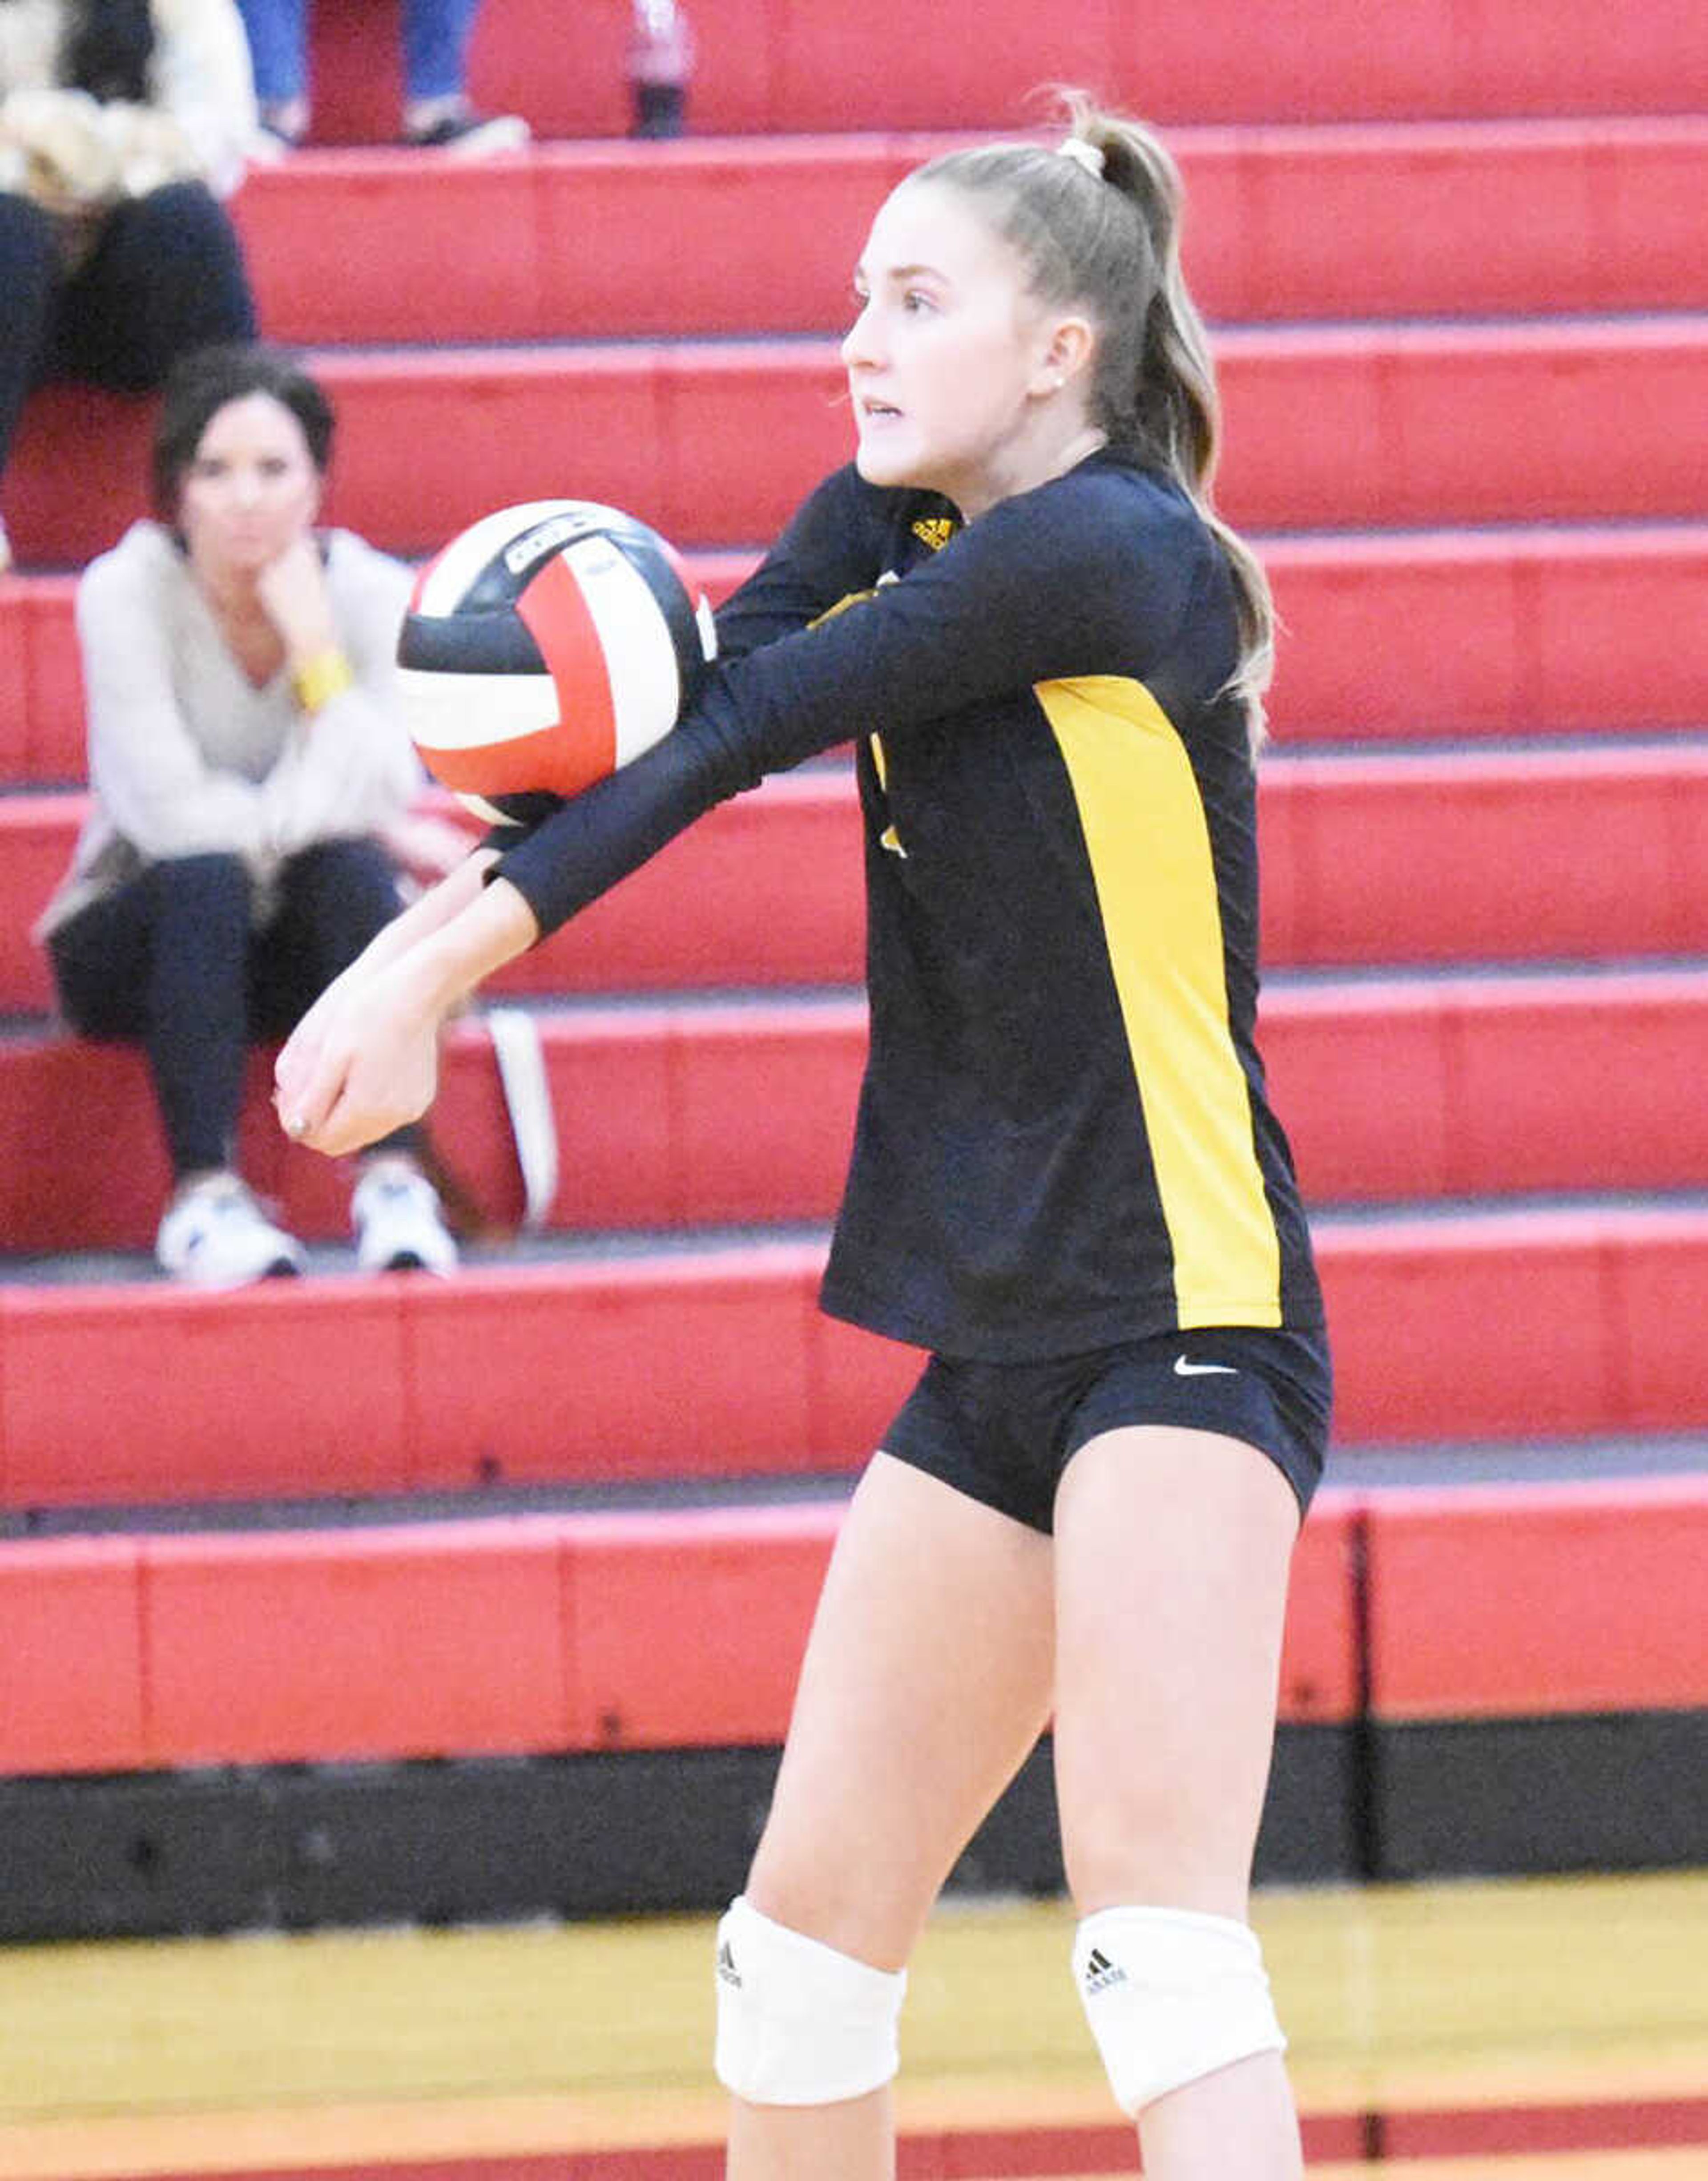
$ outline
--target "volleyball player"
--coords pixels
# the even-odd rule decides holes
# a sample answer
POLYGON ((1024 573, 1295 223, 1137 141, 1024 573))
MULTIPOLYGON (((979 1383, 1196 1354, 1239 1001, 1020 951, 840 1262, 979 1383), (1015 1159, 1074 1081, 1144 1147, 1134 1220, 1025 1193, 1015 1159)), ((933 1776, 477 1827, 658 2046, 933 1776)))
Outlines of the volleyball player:
POLYGON ((908 178, 879 211, 858 273, 858 313, 843 345, 859 444, 719 617, 725 657, 675 733, 497 856, 488 851, 398 922, 311 1013, 279 1060, 279 1107, 291 1133, 335 1153, 421 1113, 433 1094, 438 1025, 480 979, 598 896, 717 800, 850 737, 857 742, 868 870, 871 1045, 851 1171, 824 1286, 829 1311, 933 1352, 851 1500, 812 1631, 774 1800, 747 1884, 719 1928, 718 2071, 733 2092, 730 2173, 867 2179, 894 2170, 890 2096, 905 1965, 945 1876, 1051 1714, 1066 1871, 1079 1914, 1073 1970, 1118 2101, 1136 2119, 1152 2181, 1269 2181, 1301 2168, 1280 2031, 1248 1913, 1248 1871, 1270 1758, 1289 1552, 1320 1467, 1330 1396, 1319 1292, 1292 1167, 1253 1046, 1257 919, 1253 761, 1271 651, 1269 594, 1254 558, 1209 510, 1218 414, 1205 340, 1178 271, 1178 178, 1154 137, 1075 100, 1066 142, 955 152, 908 178))

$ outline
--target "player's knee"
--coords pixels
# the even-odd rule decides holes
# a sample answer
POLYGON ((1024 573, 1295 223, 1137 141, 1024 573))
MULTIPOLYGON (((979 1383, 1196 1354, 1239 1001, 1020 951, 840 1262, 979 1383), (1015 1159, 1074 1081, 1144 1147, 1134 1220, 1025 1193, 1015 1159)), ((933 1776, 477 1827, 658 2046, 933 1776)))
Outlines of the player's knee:
POLYGON ((1285 2048, 1256 1935, 1247 1924, 1226 1917, 1170 1908, 1114 1906, 1084 1918, 1078 1928, 1072 1957, 1076 1982, 1117 2102, 1132 2117, 1156 2098, 1241 2060, 1285 2048))
POLYGON ((717 1930, 716 2073, 726 2088, 751 2103, 786 2106, 829 2104, 863 2095, 891 2079, 899 2066, 897 2024, 906 1985, 906 1971, 884 1972, 766 1918, 742 1897, 736 1898, 717 1930))

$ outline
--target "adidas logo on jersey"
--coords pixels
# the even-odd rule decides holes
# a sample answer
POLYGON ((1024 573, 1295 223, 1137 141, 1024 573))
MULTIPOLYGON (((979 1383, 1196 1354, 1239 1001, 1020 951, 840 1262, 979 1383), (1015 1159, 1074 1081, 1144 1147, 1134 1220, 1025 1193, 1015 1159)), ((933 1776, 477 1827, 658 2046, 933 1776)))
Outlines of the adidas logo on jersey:
POLYGON ((934 551, 939 550, 954 533, 956 526, 950 519, 940 517, 923 517, 915 521, 912 526, 912 533, 934 551))
POLYGON ((727 1940, 720 1944, 717 1953, 716 1971, 720 1979, 736 1989, 742 1989, 743 1980, 736 1965, 731 1946, 727 1940))
POLYGON ((1119 1965, 1111 1962, 1099 1949, 1094 1948, 1087 1960, 1084 1981, 1086 1996, 1090 1996, 1127 1981, 1127 1971, 1119 1965))

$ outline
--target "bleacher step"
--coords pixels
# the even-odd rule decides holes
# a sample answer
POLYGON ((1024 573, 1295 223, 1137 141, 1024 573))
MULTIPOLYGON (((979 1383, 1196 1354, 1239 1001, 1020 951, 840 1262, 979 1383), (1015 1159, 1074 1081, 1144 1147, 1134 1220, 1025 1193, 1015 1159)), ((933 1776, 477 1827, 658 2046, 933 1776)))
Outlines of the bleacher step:
MULTIPOLYGON (((1687 1189, 1708 1172, 1708 1103, 1700 1096, 1700 1057, 1708 1048, 1708 969, 1420 976, 1270 984, 1260 1022, 1270 1085, 1289 1129, 1307 1197, 1315 1206, 1574 1191, 1687 1189)), ((864 1000, 856 993, 548 1008, 536 1014, 563 1173, 549 1226, 573 1232, 784 1223, 829 1218, 840 1199, 868 1040, 864 1000)), ((169 1181, 142 1057, 47 1034, 0 1041, 0 1140, 29 1146, 29 1157, 0 1168, 0 1232, 13 1253, 140 1250, 149 1246, 169 1181)), ((494 1225, 513 1228, 523 1212, 521 1184, 493 1051, 484 1027, 466 1021, 449 1035, 433 1120, 435 1139, 494 1225)), ((348 1231, 348 1173, 288 1145, 277 1127, 257 1063, 243 1128, 245 1169, 306 1240, 341 1239, 348 1231)))
MULTIPOLYGON (((876 1441, 917 1370, 912 1351, 826 1318, 815 1306, 823 1239, 805 1235, 609 1251, 540 1251, 528 1262, 480 1262, 447 1284, 421 1276, 307 1278, 216 1296, 152 1281, 0 1287, 0 1500, 8 1506, 454 1489, 482 1482, 603 1482, 725 1473, 734 1449, 747 1471, 822 1472, 857 1463, 876 1441)), ((1338 1432, 1350 1442, 1686 1432, 1708 1426, 1708 1352, 1678 1331, 1708 1320, 1708 1203, 1676 1201, 1319 1215, 1314 1224, 1336 1355, 1338 1432)))
MULTIPOLYGON (((1638 14, 1608 0, 1413 0, 1399 20, 1345 0, 1304 10, 1261 14, 1223 0, 1175 18, 1131 0, 1047 13, 1014 0, 936 0, 928 19, 906 0, 873 0, 857 9, 795 0, 696 0, 701 60, 691 93, 691 124, 699 132, 962 127, 1009 130, 1037 120, 1039 85, 1078 83, 1159 123, 1346 121, 1349 119, 1700 113, 1708 104, 1708 73, 1692 0, 1653 0, 1638 14)), ((471 61, 471 87, 488 108, 525 112, 542 135, 621 135, 631 119, 625 61, 628 14, 620 8, 584 9, 566 39, 559 0, 491 0, 479 19, 471 61)), ((390 0, 325 0, 314 16, 318 127, 327 136, 388 140, 398 127, 398 41, 390 0)))
MULTIPOLYGON (((851 273, 877 207, 896 182, 957 136, 878 135, 684 140, 666 144, 545 143, 527 157, 450 165, 390 150, 309 151, 278 167, 254 169, 234 204, 270 337, 294 343, 373 343, 829 332, 846 323, 851 273)), ((1702 309, 1708 292, 1692 207, 1708 196, 1708 127, 1688 119, 1170 130, 1188 193, 1186 267, 1195 298, 1213 322, 1702 309)))
MULTIPOLYGON (((1708 495, 1708 444, 1697 428, 1708 316, 1230 329, 1217 344, 1228 433, 1218 494, 1230 519, 1246 530, 1699 516, 1708 495)), ((681 546, 774 535, 807 490, 851 451, 844 375, 834 344, 747 341, 317 351, 311 359, 342 415, 342 437, 329 506, 335 518, 400 551, 429 551, 492 507, 557 493, 602 500, 642 516, 681 546)), ((151 403, 51 385, 29 405, 7 475, 7 521, 25 564, 77 564, 103 548, 140 511, 151 403)))
MULTIPOLYGON (((824 1504, 638 1515, 544 1516, 383 1528, 46 1540, 12 1543, 0 1568, 0 1648, 13 1670, 0 1724, 0 1764, 11 1772, 68 1774, 224 1765, 774 1745, 782 1738, 811 1612, 844 1510, 824 1504)), ((1708 1703, 1700 1560, 1708 1507, 1700 1477, 1530 1486, 1329 1489, 1319 1495, 1295 1553, 1280 1681, 1283 1725, 1538 1718, 1689 1709, 1708 1703), (1586 1557, 1601 1571, 1594 1610, 1539 1615, 1535 1599, 1580 1592, 1586 1557)))
MULTIPOLYGON (((1708 737, 1670 743, 1332 755, 1271 754, 1259 772, 1264 958, 1274 969, 1562 959, 1592 961, 1708 954, 1708 737)), ((714 986, 853 985, 863 975, 864 917, 857 798, 851 770, 826 765, 780 776, 707 815, 619 888, 491 980, 494 995, 590 995, 714 986)), ((51 979, 30 929, 69 864, 85 800, 67 790, 0 797, 0 1013, 41 1013, 51 1005, 51 979)))
MULTIPOLYGON (((1258 538, 1283 622, 1270 723, 1278 740, 1380 743, 1528 735, 1641 734, 1708 726, 1708 619, 1697 610, 1708 578, 1708 525, 1700 521, 1625 526, 1527 524, 1490 528, 1270 535, 1258 538)), ((84 777, 85 752, 70 576, 0 578, 0 684, 14 693, 0 712, 0 780, 63 782, 84 777)), ((753 550, 721 549, 689 554, 690 576, 716 602, 733 589, 758 557, 753 550)))

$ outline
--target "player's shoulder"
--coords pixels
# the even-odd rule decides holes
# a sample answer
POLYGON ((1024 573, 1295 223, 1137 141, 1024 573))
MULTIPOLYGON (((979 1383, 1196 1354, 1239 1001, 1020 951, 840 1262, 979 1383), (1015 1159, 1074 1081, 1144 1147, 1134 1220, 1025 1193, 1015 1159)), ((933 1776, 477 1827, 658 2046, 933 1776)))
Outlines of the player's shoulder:
POLYGON ((1003 502, 968 527, 968 543, 983 533, 976 549, 981 573, 999 589, 1017 585, 1039 611, 1057 612, 1069 601, 1091 602, 1111 626, 1173 627, 1220 557, 1213 536, 1184 489, 1165 474, 1118 450, 1101 450, 1061 475, 1003 502))
POLYGON ((1175 554, 1211 544, 1210 535, 1202 516, 1182 487, 1165 472, 1122 450, 1103 448, 1010 505, 1017 518, 1050 528, 1057 536, 1081 538, 1094 548, 1130 552, 1154 545, 1175 554))

